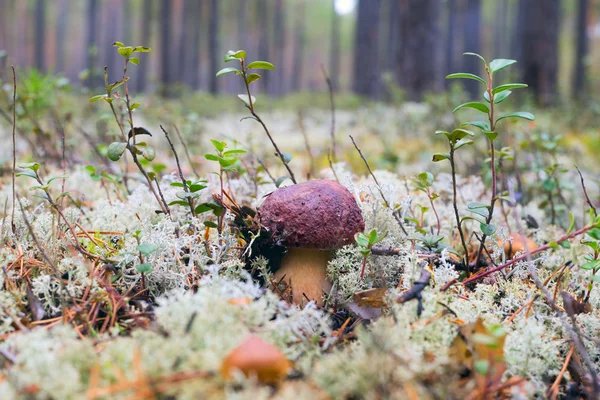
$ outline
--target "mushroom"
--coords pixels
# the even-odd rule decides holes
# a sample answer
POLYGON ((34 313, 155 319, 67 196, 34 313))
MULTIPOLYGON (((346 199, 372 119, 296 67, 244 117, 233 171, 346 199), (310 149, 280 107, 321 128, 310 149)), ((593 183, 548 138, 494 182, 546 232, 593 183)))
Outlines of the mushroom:
MULTIPOLYGON (((506 255, 507 259, 511 259, 518 253, 524 253, 527 251, 532 251, 538 248, 538 245, 530 238, 520 234, 516 233, 511 233, 507 239, 504 243, 504 251, 506 255)), ((502 241, 498 241, 498 245, 502 246, 502 241)))
POLYGON ((365 227, 361 212, 352 194, 343 186, 334 181, 326 180, 313 180, 276 190, 267 197, 259 209, 259 219, 261 224, 273 237, 287 247, 287 252, 281 262, 281 267, 273 274, 276 282, 282 278, 291 286, 293 293, 293 303, 302 304, 307 298, 321 305, 323 292, 327 293, 331 287, 326 275, 326 266, 332 256, 332 251, 354 242, 355 234, 363 231, 365 227))
POLYGON ((279 349, 256 336, 251 336, 241 344, 230 352, 228 356, 224 359, 220 369, 220 373, 223 379, 231 379, 233 371, 240 370, 246 377, 256 376, 261 383, 277 383, 287 376, 292 366, 291 362, 287 359, 279 349))

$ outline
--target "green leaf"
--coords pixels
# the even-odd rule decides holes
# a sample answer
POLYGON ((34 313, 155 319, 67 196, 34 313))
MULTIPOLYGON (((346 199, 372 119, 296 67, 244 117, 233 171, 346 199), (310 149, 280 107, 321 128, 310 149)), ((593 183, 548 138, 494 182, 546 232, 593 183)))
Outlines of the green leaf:
POLYGON ((114 142, 109 145, 107 152, 107 154, 110 160, 114 161, 118 161, 121 157, 125 151, 127 147, 127 143, 123 142, 114 142))
POLYGON ((276 181, 275 184, 278 189, 282 183, 289 177, 285 176, 281 176, 283 177, 279 177, 276 181))
POLYGON ((485 85, 487 85, 486 81, 484 80, 480 77, 474 74, 468 73, 454 73, 446 76, 446 79, 469 79, 476 80, 484 84, 485 85))
POLYGON ((449 160, 450 158, 451 157, 447 154, 437 153, 433 155, 432 161, 434 162, 438 162, 444 160, 449 160))
POLYGON ((223 155, 226 157, 232 156, 238 154, 245 154, 247 153, 246 150, 242 149, 232 149, 224 152, 223 155))
POLYGON ((502 102, 512 94, 512 91, 508 90, 506 90, 501 92, 500 92, 495 95, 494 96, 494 103, 497 104, 498 104, 502 102))
POLYGON ((25 170, 15 174, 15 176, 19 177, 22 176, 30 177, 37 180, 37 178, 38 178, 36 173, 30 170, 25 170))
POLYGON ((39 169, 41 165, 42 164, 35 162, 31 162, 33 163, 27 163, 19 166, 20 168, 32 170, 32 171, 37 172, 39 169))
POLYGON ((117 41, 113 43, 112 46, 117 47, 122 47, 126 46, 121 42, 117 41))
POLYGON ((235 51, 232 50, 228 51, 224 59, 225 63, 234 60, 238 60, 245 59, 246 57, 246 52, 243 50, 239 50, 235 51))
POLYGON ((215 148, 219 153, 223 153, 223 152, 227 145, 226 142, 210 139, 211 142, 215 148))
POLYGON ((133 48, 129 46, 127 47, 120 47, 117 49, 120 55, 124 57, 124 58, 128 58, 133 52, 133 48))
POLYGON ((158 246, 157 246, 153 244, 141 244, 137 246, 137 249, 142 255, 147 256, 158 250, 158 246))
POLYGON ((501 85, 492 90, 492 94, 500 93, 501 92, 507 90, 523 88, 527 88, 528 86, 527 84, 517 83, 511 83, 507 84, 501 85))
POLYGON ((135 151, 143 156, 146 160, 151 161, 153 161, 155 157, 155 150, 144 142, 140 143, 133 147, 135 151))
POLYGON ((272 64, 266 61, 254 61, 247 65, 247 69, 255 69, 270 70, 274 70, 275 66, 272 64))
POLYGON ((589 270, 596 269, 600 266, 600 260, 593 260, 583 264, 580 268, 585 270, 589 270))
POLYGON ((368 247, 369 243, 369 240, 367 236, 363 233, 359 233, 355 234, 355 240, 357 244, 361 247, 368 247))
POLYGON ((292 154, 287 152, 284 152, 280 154, 282 155, 284 160, 286 163, 290 163, 292 159, 292 154))
POLYGON ((452 142, 455 142, 467 136, 469 136, 474 137, 474 133, 468 130, 458 128, 460 129, 454 129, 450 135, 449 138, 452 142))
POLYGON ((197 214, 201 214, 212 210, 213 209, 206 204, 208 203, 204 203, 199 205, 195 208, 195 213, 197 214))
POLYGON ((484 203, 475 202, 471 202, 467 204, 467 209, 472 210, 478 209, 485 208, 489 210, 491 207, 490 205, 482 204, 484 203))
POLYGON ((215 155, 211 154, 206 154, 204 155, 205 159, 212 161, 219 161, 219 157, 215 155))
POLYGON ((151 48, 143 46, 137 46, 134 48, 134 52, 147 53, 151 52, 151 48))
POLYGON ((466 102, 456 107, 453 111, 453 113, 454 113, 459 110, 465 108, 470 108, 475 109, 484 113, 489 113, 489 109, 488 106, 483 103, 479 102, 466 102))
MULTIPOLYGON (((245 94, 238 94, 238 98, 249 108, 250 108, 250 101, 248 100, 248 96, 245 94)), ((256 98, 253 96, 250 97, 252 104, 256 104, 256 98)))
POLYGON ((493 141, 497 138, 498 134, 499 133, 495 132, 486 130, 483 132, 486 137, 491 141, 493 141))
POLYGON ((470 56, 474 56, 478 58, 485 64, 486 64, 486 60, 480 55, 476 53, 472 52, 466 52, 462 54, 465 55, 470 56))
POLYGON ((482 130, 490 130, 490 127, 489 122, 485 121, 470 121, 472 122, 467 122, 460 125, 463 126, 473 126, 478 128, 482 130))
POLYGON ((135 267, 137 272, 140 273, 148 273, 152 271, 152 265, 147 263, 143 263, 145 264, 139 264, 135 267))
POLYGON ((575 226, 575 218, 573 212, 569 211, 569 215, 570 221, 569 227, 566 233, 567 235, 571 233, 573 230, 575 226))
POLYGON ((226 67, 228 68, 224 68, 217 72, 216 77, 218 77, 231 73, 235 73, 237 74, 241 72, 239 69, 230 67, 226 67))
POLYGON ((501 120, 507 118, 520 118, 532 121, 535 120, 535 116, 532 114, 528 112, 514 112, 512 113, 506 114, 500 117, 496 120, 496 123, 501 120))
POLYGON ((205 221, 203 224, 207 227, 212 228, 216 228, 214 229, 218 228, 218 225, 215 223, 211 221, 205 221))
POLYGON ((508 59, 496 59, 492 61, 491 61, 489 65, 489 68, 492 73, 494 73, 503 69, 517 62, 516 60, 508 59))
POLYGON ((91 103, 95 102, 99 100, 107 97, 106 93, 101 95, 97 95, 90 98, 89 101, 91 103))
POLYGON ((593 228, 588 231, 587 230, 587 235, 591 237, 596 240, 600 240, 600 229, 598 228, 593 228))
POLYGON ((135 57, 131 57, 128 61, 135 65, 139 65, 140 63, 140 62, 139 58, 135 57))
POLYGON ((491 224, 480 224, 480 228, 483 233, 488 236, 492 236, 496 231, 496 226, 491 224))
POLYGON ((246 76, 246 81, 249 85, 250 84, 260 79, 261 77, 262 76, 256 73, 251 73, 246 76))
POLYGON ((470 145, 474 143, 474 142, 472 139, 468 138, 463 138, 456 142, 454 146, 454 150, 457 150, 466 145, 470 145))

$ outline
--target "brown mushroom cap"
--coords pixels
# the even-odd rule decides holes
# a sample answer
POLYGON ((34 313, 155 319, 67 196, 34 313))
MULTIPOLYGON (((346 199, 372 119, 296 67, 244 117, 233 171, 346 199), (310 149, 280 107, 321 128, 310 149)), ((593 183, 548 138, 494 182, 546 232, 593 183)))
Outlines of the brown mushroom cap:
POLYGON ((365 227, 361 212, 352 194, 343 186, 334 181, 326 180, 313 180, 276 190, 267 197, 259 209, 259 218, 262 225, 277 238, 281 239, 286 246, 317 249, 322 250, 332 250, 354 242, 354 234, 363 231, 365 227))
POLYGON ((230 352, 223 362, 220 369, 221 376, 225 379, 231 379, 233 371, 238 370, 248 377, 252 376, 256 376, 260 382, 267 383, 277 383, 287 376, 292 366, 291 362, 287 359, 279 349, 256 336, 252 336, 230 352))

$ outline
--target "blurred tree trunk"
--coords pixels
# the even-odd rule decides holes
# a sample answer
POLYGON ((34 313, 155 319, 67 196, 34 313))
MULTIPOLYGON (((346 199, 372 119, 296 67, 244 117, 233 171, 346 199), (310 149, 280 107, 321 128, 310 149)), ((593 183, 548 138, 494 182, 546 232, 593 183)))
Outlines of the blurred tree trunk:
POLYGON ((96 35, 97 29, 97 24, 98 0, 89 0, 87 10, 87 35, 86 42, 87 64, 88 75, 87 86, 91 88, 95 87, 99 82, 99 76, 96 70, 97 64, 96 66, 98 52, 96 35))
POLYGON ((171 71, 171 33, 170 24, 172 8, 171 7, 171 0, 161 0, 160 17, 160 64, 161 92, 163 96, 167 96, 171 94, 170 86, 172 74, 171 71))
MULTIPOLYGON (((138 45, 150 46, 151 40, 151 28, 153 12, 154 2, 153 0, 145 0, 145 1, 142 7, 142 26, 141 41, 138 45)), ((148 67, 149 61, 147 56, 145 62, 142 61, 138 67, 137 90, 141 92, 145 91, 147 88, 147 81, 148 67)))
POLYGON ((67 40, 68 18, 69 8, 69 0, 60 0, 58 6, 58 10, 56 30, 56 63, 55 67, 57 72, 64 72, 66 76, 64 60, 65 60, 65 44, 67 40))
MULTIPOLYGON (((454 68, 455 50, 455 40, 456 18, 456 0, 449 0, 448 5, 448 19, 447 32, 446 57, 446 66, 444 72, 444 76, 454 72, 455 66, 454 68)), ((449 80, 445 80, 445 87, 448 88, 452 82, 449 80)))
POLYGON ((132 0, 121 0, 122 2, 123 17, 122 21, 123 29, 122 27, 123 37, 118 40, 123 42, 127 45, 138 45, 135 43, 133 43, 132 30, 133 15, 132 12, 132 0))
POLYGON ((248 3, 244 1, 237 5, 237 49, 241 49, 249 51, 248 46, 247 33, 248 35, 247 20, 247 5, 248 3))
POLYGON ((553 103, 556 95, 558 72, 558 40, 560 21, 559 15, 560 9, 560 0, 546 0, 542 8, 537 0, 520 0, 519 9, 519 25, 518 29, 521 52, 519 59, 521 66, 521 80, 530 86, 540 105, 549 105, 553 103))
POLYGON ((493 42, 494 58, 503 58, 508 57, 506 50, 506 43, 507 31, 509 31, 508 22, 508 0, 496 1, 495 8, 494 44, 493 42))
MULTIPOLYGON (((269 49, 270 51, 269 42, 270 34, 269 30, 268 7, 269 2, 266 0, 258 0, 256 9, 259 33, 258 54, 258 59, 265 61, 274 62, 270 58, 269 49)), ((262 88, 263 92, 268 92, 270 87, 270 73, 261 74, 262 78, 256 85, 262 88)))
POLYGON ((286 68, 284 64, 285 60, 284 56, 285 48, 285 35, 283 1, 281 0, 275 0, 275 6, 273 15, 274 29, 274 38, 275 44, 274 48, 275 52, 274 57, 275 57, 274 62, 276 67, 275 80, 271 82, 270 94, 271 93, 278 95, 282 95, 286 89, 284 88, 285 82, 284 73, 286 68))
POLYGON ((36 68, 41 71, 45 71, 45 47, 46 49, 45 40, 45 0, 36 0, 35 11, 35 17, 34 30, 35 34, 34 39, 34 63, 36 68))
POLYGON ((202 4, 198 1, 192 1, 192 8, 191 13, 192 22, 191 57, 188 83, 190 87, 196 90, 199 89, 199 69, 200 61, 201 39, 202 15, 202 4))
POLYGON ((400 0, 389 0, 388 21, 387 42, 384 47, 385 53, 385 69, 389 71, 393 71, 397 60, 396 53, 398 46, 397 42, 399 38, 400 3, 400 0))
POLYGON ((332 0, 331 3, 332 10, 331 33, 331 43, 329 65, 329 74, 333 90, 338 90, 340 67, 339 69, 340 57, 340 39, 339 16, 336 11, 335 6, 335 0, 332 0))
MULTIPOLYGON (((466 19, 464 26, 464 52, 469 52, 480 53, 482 49, 480 44, 481 28, 481 0, 467 0, 465 5, 466 9, 464 11, 466 19)), ((482 70, 483 64, 477 57, 465 56, 463 59, 463 66, 460 72, 465 72, 479 75, 482 70)), ((481 89, 479 82, 467 79, 462 82, 465 88, 472 98, 479 97, 481 89)))
POLYGON ((291 81, 292 83, 292 91, 298 91, 302 89, 303 77, 303 64, 304 58, 305 36, 305 0, 298 0, 295 10, 296 14, 294 32, 294 50, 291 81))
POLYGON ((118 29, 119 8, 116 0, 109 0, 106 4, 105 18, 111 24, 105 24, 105 28, 102 49, 102 53, 106 55, 105 61, 105 65, 108 66, 109 81, 112 82, 122 78, 122 67, 121 58, 116 50, 112 45, 115 41, 120 40, 118 29), (114 24, 113 26, 109 25, 114 24))
POLYGON ((355 32, 354 57, 353 70, 353 89, 355 93, 373 98, 378 98, 380 93, 380 75, 381 73, 379 59, 379 34, 380 12, 381 0, 359 0, 357 11, 357 26, 355 32))
POLYGON ((183 0, 183 5, 181 8, 181 12, 179 20, 179 36, 177 42, 177 55, 176 62, 177 72, 176 81, 182 83, 186 82, 185 77, 187 68, 189 64, 187 54, 191 47, 190 44, 190 27, 193 22, 189 20, 192 15, 192 3, 197 2, 193 0, 183 0))
POLYGON ((437 89, 436 75, 436 44, 439 37, 439 12, 441 5, 439 0, 401 0, 398 47, 397 56, 398 76, 402 85, 407 92, 411 100, 419 100, 425 91, 437 89))
POLYGON ((219 62, 222 58, 219 52, 219 0, 211 0, 210 15, 209 38, 210 76, 210 86, 209 84, 210 93, 216 94, 218 90, 218 87, 216 74, 218 71, 219 62))
POLYGON ((573 94, 575 98, 581 98, 585 96, 586 68, 586 58, 588 54, 587 18, 588 14, 588 0, 578 0, 578 9, 576 25, 576 54, 573 89, 573 94))

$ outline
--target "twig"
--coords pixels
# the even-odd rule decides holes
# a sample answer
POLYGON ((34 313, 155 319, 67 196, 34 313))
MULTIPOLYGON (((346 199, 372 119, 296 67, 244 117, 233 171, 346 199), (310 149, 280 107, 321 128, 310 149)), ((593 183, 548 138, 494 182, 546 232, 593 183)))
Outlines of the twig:
POLYGON ((193 163, 186 143, 183 139, 183 138, 177 126, 178 125, 173 124, 173 126, 179 139, 182 144, 184 148, 185 153, 191 168, 197 178, 201 177, 200 176, 195 168, 194 164, 193 163))
MULTIPOLYGON (((178 171, 180 179, 183 185, 183 188, 186 193, 190 191, 188 187, 187 182, 183 174, 178 155, 172 142, 167 132, 161 124, 160 126, 161 130, 163 131, 173 153, 175 158, 178 171)), ((191 215, 195 217, 195 212, 193 204, 193 200, 191 198, 187 198, 190 207, 191 215)), ((158 187, 158 182, 157 185, 158 187)))
POLYGON ((423 308, 422 303, 422 297, 421 293, 429 284, 432 275, 430 271, 425 267, 423 267, 419 278, 410 289, 405 292, 401 295, 397 297, 396 302, 399 303, 404 303, 411 300, 416 299, 420 302, 419 303, 417 311, 417 315, 420 316, 422 312, 423 308))
POLYGON ((576 164, 575 167, 577 170, 581 180, 581 183, 584 195, 587 203, 593 211, 594 215, 597 216, 597 211, 595 207, 591 201, 586 189, 584 178, 580 170, 576 164))
POLYGON ((310 174, 312 177, 315 173, 315 169, 314 171, 315 165, 314 156, 311 149, 307 133, 305 127, 302 113, 299 109, 298 114, 298 124, 302 135, 304 140, 306 150, 309 157, 310 162, 309 167, 310 174))
POLYGON ((328 161, 330 168, 331 169, 334 176, 337 182, 340 183, 339 179, 335 170, 333 166, 333 163, 331 157, 331 152, 328 152, 328 161))
MULTIPOLYGON (((353 137, 350 134, 349 136, 354 146, 367 168, 371 176, 374 180, 384 203, 386 207, 391 209, 391 205, 387 200, 377 179, 370 167, 370 166, 359 147, 357 145, 353 137)), ((408 236, 408 234, 404 227, 402 222, 401 217, 398 212, 398 210, 392 210, 392 214, 398 223, 400 227, 404 234, 408 236)))
POLYGON ((337 160, 337 152, 335 138, 335 113, 334 92, 332 82, 326 71, 326 70, 323 64, 321 64, 321 70, 326 81, 328 88, 330 102, 331 118, 330 132, 331 146, 331 152, 333 160, 337 160))
POLYGON ((563 376, 566 371, 569 364, 571 358, 574 352, 575 348, 572 344, 568 352, 560 372, 552 385, 547 392, 547 396, 552 400, 556 399, 558 392, 558 387, 563 376))
POLYGON ((247 107, 251 114, 257 122, 259 122, 268 137, 276 152, 276 154, 280 159, 284 165, 288 172, 290 178, 294 184, 298 184, 290 167, 283 154, 280 150, 270 133, 266 125, 263 121, 255 111, 250 90, 249 84, 247 78, 247 71, 245 67, 245 60, 241 58, 241 68, 242 74, 248 97, 248 103, 247 107))
MULTIPOLYGON (((523 254, 508 261, 496 267, 483 272, 462 282, 464 286, 465 285, 481 279, 505 268, 515 263, 526 259, 531 256, 539 253, 549 249, 550 247, 550 242, 534 250, 528 251, 523 254)), ((553 242, 558 243, 569 240, 582 234, 598 226, 594 224, 592 225, 586 226, 570 234, 563 236, 553 242)))
POLYGON ((404 250, 400 248, 395 248, 391 246, 372 246, 371 249, 371 253, 374 255, 381 255, 386 256, 399 255, 405 252, 404 251, 404 250))
POLYGON ((11 66, 13 75, 13 104, 12 137, 13 155, 12 178, 12 201, 11 224, 11 228, 14 235, 16 231, 16 227, 14 221, 15 210, 16 190, 15 186, 16 166, 16 74, 14 66, 11 66))

